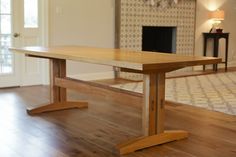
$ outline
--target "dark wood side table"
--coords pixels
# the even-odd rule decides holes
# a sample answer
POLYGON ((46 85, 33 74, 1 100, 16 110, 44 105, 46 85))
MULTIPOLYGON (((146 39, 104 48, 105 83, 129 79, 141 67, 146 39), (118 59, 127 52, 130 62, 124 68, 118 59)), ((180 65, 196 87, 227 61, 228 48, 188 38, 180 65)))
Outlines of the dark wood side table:
MULTIPOLYGON (((207 43, 208 39, 213 39, 214 44, 213 53, 213 57, 218 57, 219 51, 218 53, 219 47, 219 40, 222 38, 226 39, 225 40, 225 61, 220 63, 224 63, 225 65, 225 71, 227 71, 227 65, 228 57, 228 53, 229 33, 203 33, 204 41, 204 51, 203 49, 204 54, 202 55, 206 56, 207 43)), ((217 64, 214 64, 213 66, 213 70, 216 71, 217 71, 217 64)), ((203 67, 203 70, 205 70, 205 64, 203 67)))

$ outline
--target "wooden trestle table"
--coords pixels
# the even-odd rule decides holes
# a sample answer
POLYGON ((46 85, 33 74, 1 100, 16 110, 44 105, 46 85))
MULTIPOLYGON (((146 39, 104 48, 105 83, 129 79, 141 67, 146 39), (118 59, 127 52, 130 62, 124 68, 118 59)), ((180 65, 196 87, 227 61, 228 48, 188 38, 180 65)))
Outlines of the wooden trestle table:
POLYGON ((107 65, 121 68, 124 71, 139 73, 144 74, 143 85, 142 123, 143 136, 117 145, 117 148, 121 154, 126 154, 137 150, 172 141, 183 139, 188 137, 188 132, 181 130, 177 130, 165 131, 164 129, 165 81, 165 73, 175 70, 190 66, 212 64, 220 63, 222 59, 211 57, 183 56, 175 54, 171 54, 150 52, 137 52, 126 50, 114 49, 96 48, 76 46, 63 46, 61 47, 36 47, 10 48, 11 51, 19 53, 23 53, 27 56, 31 57, 46 58, 50 60, 50 89, 51 103, 47 105, 29 110, 27 110, 29 114, 34 114, 51 111, 74 108, 83 108, 88 106, 87 102, 73 102, 67 101, 66 94, 66 88, 70 88, 76 81, 66 77, 66 60, 70 60, 89 63, 107 65))

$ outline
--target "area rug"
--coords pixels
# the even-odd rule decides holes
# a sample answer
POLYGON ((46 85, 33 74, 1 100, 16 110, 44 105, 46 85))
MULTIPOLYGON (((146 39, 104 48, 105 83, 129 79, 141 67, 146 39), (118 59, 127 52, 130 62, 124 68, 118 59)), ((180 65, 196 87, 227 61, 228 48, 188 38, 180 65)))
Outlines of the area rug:
MULTIPOLYGON (((185 77, 169 79, 166 80, 166 100, 167 100, 184 104, 196 106, 208 109, 209 110, 221 112, 232 115, 236 115, 236 72, 226 72, 228 73, 223 73, 204 75, 185 77)), ((112 85, 112 87, 118 88, 139 93, 142 93, 143 89, 143 82, 138 82, 136 83, 128 83, 124 84, 112 85)))

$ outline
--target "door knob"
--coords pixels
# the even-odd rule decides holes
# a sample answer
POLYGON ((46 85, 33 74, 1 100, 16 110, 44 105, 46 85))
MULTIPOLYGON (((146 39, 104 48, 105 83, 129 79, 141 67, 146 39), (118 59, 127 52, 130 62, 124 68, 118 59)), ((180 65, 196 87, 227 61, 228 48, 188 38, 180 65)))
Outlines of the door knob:
POLYGON ((16 38, 20 36, 20 34, 18 33, 14 33, 13 36, 14 37, 16 38))

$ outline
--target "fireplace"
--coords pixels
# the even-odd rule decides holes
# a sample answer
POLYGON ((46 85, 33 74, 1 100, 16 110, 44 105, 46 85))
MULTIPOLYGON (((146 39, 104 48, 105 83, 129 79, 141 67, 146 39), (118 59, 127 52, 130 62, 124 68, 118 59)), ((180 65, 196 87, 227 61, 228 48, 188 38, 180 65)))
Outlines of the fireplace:
POLYGON ((169 27, 143 26, 142 29, 142 50, 145 51, 161 52, 168 53, 176 53, 176 27, 169 27))
MULTIPOLYGON (((137 51, 143 50, 156 51, 163 51, 162 49, 153 48, 151 49, 147 48, 143 43, 142 39, 144 27, 153 27, 157 26, 162 27, 171 27, 174 31, 175 37, 172 39, 177 41, 165 42, 167 43, 171 43, 171 50, 163 50, 166 52, 173 52, 179 55, 185 55, 190 56, 194 54, 195 30, 196 6, 196 0, 179 0, 178 4, 172 7, 169 7, 164 9, 156 8, 156 6, 151 6, 141 0, 115 0, 116 4, 116 19, 116 23, 115 27, 116 33, 116 40, 115 42, 116 48, 132 50, 137 51)), ((125 72, 116 72, 117 76, 122 78, 134 80, 142 80, 144 75, 141 75, 125 72)), ((187 71, 192 70, 192 68, 188 68, 180 71, 187 71)), ((151 41, 148 38, 147 41, 151 41)))

